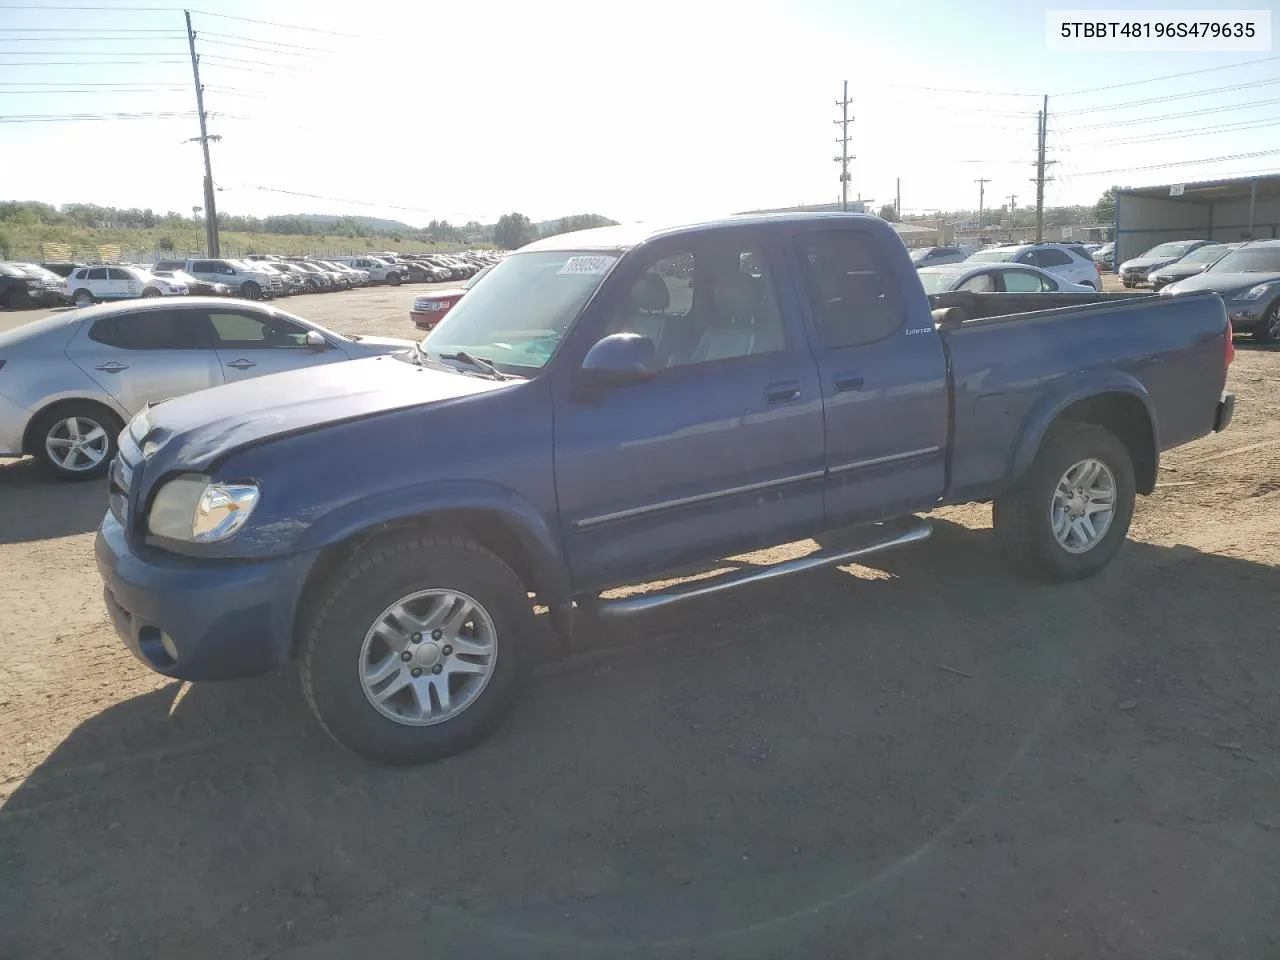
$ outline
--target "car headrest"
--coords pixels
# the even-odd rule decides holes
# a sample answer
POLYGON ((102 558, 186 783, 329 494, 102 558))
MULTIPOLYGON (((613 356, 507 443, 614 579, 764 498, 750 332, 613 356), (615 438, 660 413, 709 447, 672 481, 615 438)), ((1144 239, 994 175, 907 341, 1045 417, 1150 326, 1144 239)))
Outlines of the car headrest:
POLYGON ((632 303, 637 309, 647 312, 664 312, 670 304, 670 295, 667 285, 659 275, 648 271, 639 280, 633 288, 631 294, 632 303))
POLYGON ((754 318, 758 305, 758 289, 752 277, 745 273, 735 272, 719 278, 716 287, 716 301, 720 317, 747 320, 754 318))

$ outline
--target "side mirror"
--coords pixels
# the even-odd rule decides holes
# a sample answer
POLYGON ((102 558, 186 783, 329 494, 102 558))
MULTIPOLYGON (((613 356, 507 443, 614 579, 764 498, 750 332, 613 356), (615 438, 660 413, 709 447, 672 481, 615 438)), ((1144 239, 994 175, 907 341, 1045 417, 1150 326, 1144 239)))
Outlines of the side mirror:
POLYGON ((312 330, 307 332, 306 337, 306 346, 310 349, 317 352, 328 349, 328 343, 322 335, 316 331, 312 330))
POLYGON ((652 339, 633 333, 618 333, 602 338, 588 352, 581 367, 581 378, 584 385, 592 387, 614 387, 647 381, 658 373, 656 347, 652 339))

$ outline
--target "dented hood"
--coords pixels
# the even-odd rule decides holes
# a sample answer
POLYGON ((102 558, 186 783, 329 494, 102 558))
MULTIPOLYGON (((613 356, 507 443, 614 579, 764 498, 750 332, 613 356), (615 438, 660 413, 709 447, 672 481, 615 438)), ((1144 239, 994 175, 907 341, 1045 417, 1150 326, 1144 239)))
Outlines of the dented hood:
POLYGON ((328 364, 246 380, 163 401, 140 413, 128 426, 129 437, 140 447, 147 462, 146 473, 151 477, 173 470, 204 470, 239 448, 257 445, 272 439, 408 407, 437 404, 508 387, 517 381, 502 382, 420 366, 388 356, 328 364))

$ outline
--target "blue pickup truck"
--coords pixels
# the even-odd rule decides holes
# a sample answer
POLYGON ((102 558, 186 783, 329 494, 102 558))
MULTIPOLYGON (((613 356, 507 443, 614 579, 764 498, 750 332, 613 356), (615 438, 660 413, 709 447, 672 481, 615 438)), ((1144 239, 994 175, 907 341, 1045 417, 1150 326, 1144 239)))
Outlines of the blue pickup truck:
POLYGON ((530 244, 498 264, 412 352, 274 375, 166 401, 141 412, 121 434, 96 551, 109 611, 125 643, 149 668, 196 681, 252 676, 295 661, 313 713, 336 740, 372 760, 417 764, 475 745, 508 711, 529 665, 573 651, 574 616, 619 617, 926 539, 931 527, 920 515, 945 504, 993 501, 995 532, 1018 570, 1049 580, 1083 579, 1104 567, 1122 546, 1138 494, 1153 490, 1160 452, 1226 427, 1235 404, 1223 391, 1231 352, 1229 321, 1218 296, 1144 297, 961 321, 932 309, 906 250, 889 225, 873 217, 834 214, 738 217, 657 231, 629 225, 565 234, 530 244), (695 569, 747 551, 813 537, 823 546, 806 558, 620 599, 601 598, 610 588, 695 569))

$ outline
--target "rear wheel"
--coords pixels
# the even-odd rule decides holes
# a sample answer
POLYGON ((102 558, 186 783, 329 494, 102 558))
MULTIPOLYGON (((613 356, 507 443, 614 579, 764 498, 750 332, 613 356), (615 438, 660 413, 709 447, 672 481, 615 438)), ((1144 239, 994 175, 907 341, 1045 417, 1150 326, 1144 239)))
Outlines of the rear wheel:
POLYGON ((75 291, 73 298, 73 303, 77 306, 85 306, 95 303, 95 298, 88 289, 82 288, 75 291))
POLYGON ((144 289, 141 295, 142 298, 153 298, 161 296, 161 292, 157 288, 149 287, 144 289))
POLYGON ((17 310, 25 308, 30 305, 30 299, 24 290, 14 287, 9 290, 5 298, 5 304, 10 309, 17 310))
POLYGON ((1044 440, 1032 466, 1019 485, 994 501, 993 517, 995 532, 1013 567, 1047 581, 1069 581, 1091 577, 1108 564, 1121 547, 1131 521, 1137 495, 1132 460, 1124 444, 1111 432, 1092 424, 1067 422, 1054 427, 1044 440))
POLYGON ((1262 344, 1269 344, 1280 343, 1280 299, 1270 307, 1254 334, 1256 341, 1262 344))
POLYGON ((56 407, 39 415, 33 427, 35 454, 49 475, 64 480, 88 480, 104 475, 117 451, 116 442, 123 425, 116 415, 100 405, 88 402, 76 402, 56 407))
POLYGON ((368 759, 393 764, 416 764, 438 759, 475 746, 498 725, 515 701, 527 666, 526 653, 536 626, 525 586, 503 560, 472 541, 459 537, 410 534, 369 546, 352 558, 327 587, 306 631, 299 667, 304 695, 320 723, 336 741, 368 759))
POLYGON ((398 286, 401 284, 401 276, 397 273, 393 273, 388 276, 387 281, 389 285, 398 286))

